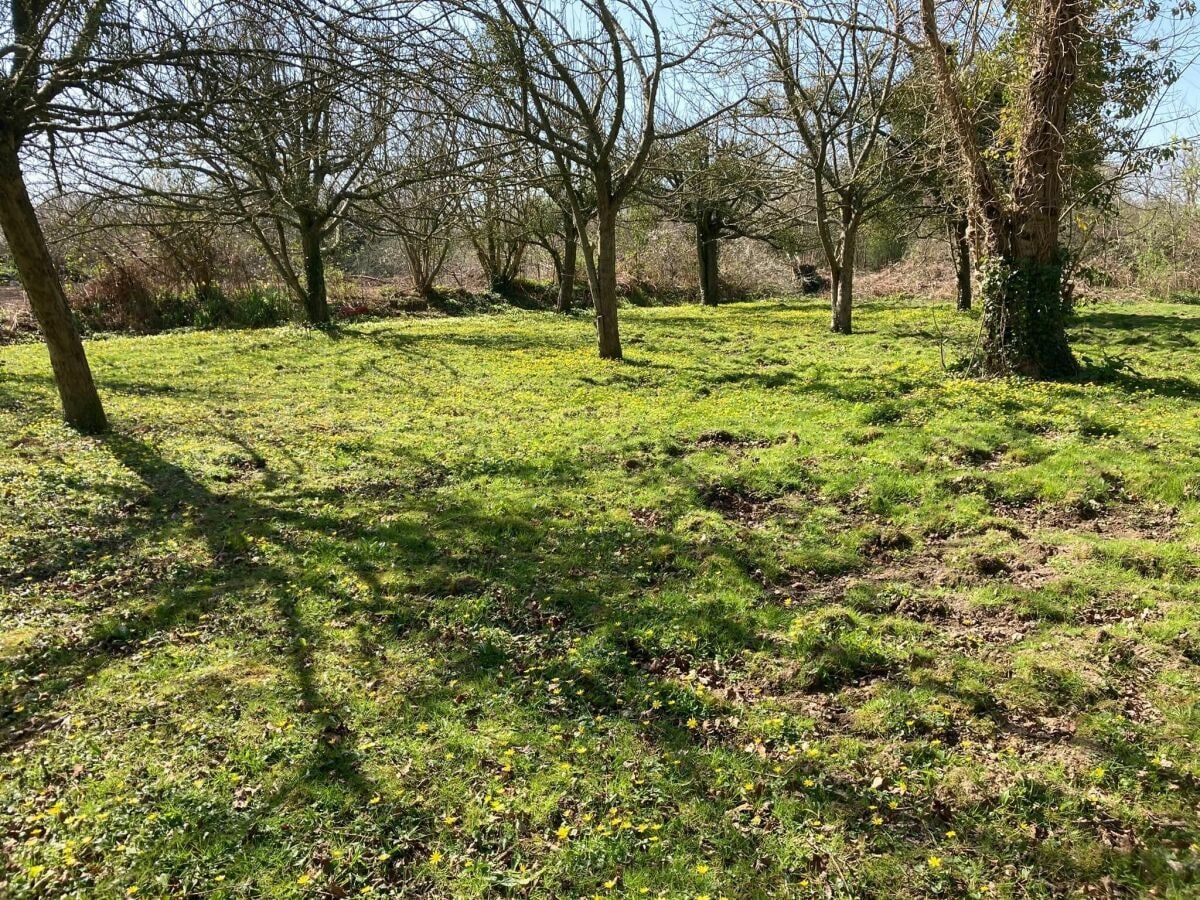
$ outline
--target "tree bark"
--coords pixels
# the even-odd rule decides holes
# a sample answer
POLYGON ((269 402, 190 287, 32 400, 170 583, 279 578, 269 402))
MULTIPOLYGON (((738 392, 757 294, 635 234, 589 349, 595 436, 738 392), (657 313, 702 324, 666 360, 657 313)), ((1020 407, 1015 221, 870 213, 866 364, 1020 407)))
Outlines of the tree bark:
POLYGON ((593 286, 593 296, 600 358, 605 359, 624 359, 620 340, 617 309, 616 246, 616 210, 611 203, 601 202, 597 211, 598 239, 595 280, 593 286))
POLYGON ((856 234, 852 226, 844 231, 840 249, 841 258, 836 265, 831 266, 831 332, 848 335, 852 333, 853 286, 856 251, 856 234))
POLYGON ((971 251, 968 236, 968 219, 965 214, 955 215, 950 225, 950 234, 952 245, 952 252, 955 260, 957 288, 956 308, 960 311, 968 311, 972 308, 973 292, 972 280, 973 276, 971 251))
POLYGON ((414 289, 418 297, 424 300, 430 300, 434 298, 436 293, 434 286, 434 279, 427 269, 422 268, 420 271, 414 270, 413 279, 414 289))
POLYGON ((831 277, 831 332, 848 335, 852 333, 853 277, 853 266, 841 266, 831 277))
POLYGON ((405 254, 408 262, 412 284, 416 294, 423 299, 428 299, 431 293, 432 281, 426 268, 420 251, 407 241, 402 239, 405 254))
POLYGON ((1071 311, 1070 289, 1064 278, 1064 261, 1059 240, 1059 223, 1064 185, 1062 161, 1065 152, 1068 112, 1078 72, 1080 51, 1084 38, 1085 0, 1038 0, 1033 11, 1034 26, 1028 54, 1032 69, 1022 104, 1021 151, 1014 162, 1011 210, 993 225, 999 232, 991 242, 994 259, 984 261, 983 341, 980 366, 985 374, 1018 374, 1041 379, 1068 377, 1078 374, 1079 366, 1071 350, 1065 327, 1071 311))
POLYGON ((438 238, 422 237, 411 233, 402 235, 400 239, 409 267, 414 290, 418 296, 427 301, 436 298, 436 283, 442 269, 448 249, 448 244, 442 244, 439 249, 430 245, 438 238))
POLYGON ((301 231, 302 251, 305 276, 305 292, 304 303, 309 323, 321 326, 329 324, 330 318, 322 246, 323 237, 320 226, 304 222, 301 231))
POLYGON ((696 234, 699 280, 702 305, 714 307, 720 304, 719 274, 719 243, 711 223, 706 215, 697 222, 696 234))
POLYGON ((7 136, 0 144, 0 223, 33 313, 44 335, 66 422, 82 433, 95 434, 107 430, 107 420, 78 331, 70 312, 63 287, 24 181, 16 141, 7 136))
POLYGON ((564 223, 564 246, 558 280, 558 292, 556 306, 557 311, 564 313, 570 310, 573 302, 578 256, 578 242, 577 235, 572 218, 568 215, 564 223))
POLYGON ((982 342, 976 366, 980 374, 1001 376, 1018 375, 1036 379, 1071 378, 1079 372, 1079 366, 1071 350, 1065 326, 1070 313, 1069 287, 1065 282, 1062 267, 1056 263, 1043 264, 1016 254, 1007 254, 985 258, 980 265, 982 305, 982 342))

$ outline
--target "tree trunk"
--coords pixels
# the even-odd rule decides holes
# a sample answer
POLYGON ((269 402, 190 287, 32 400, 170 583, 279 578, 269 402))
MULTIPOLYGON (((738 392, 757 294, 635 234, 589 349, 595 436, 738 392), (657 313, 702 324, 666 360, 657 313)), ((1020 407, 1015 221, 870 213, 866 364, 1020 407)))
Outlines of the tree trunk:
POLYGON ((702 305, 714 307, 720 303, 719 274, 719 244, 707 216, 703 216, 696 226, 696 236, 699 280, 702 305))
POLYGON ((505 278, 507 286, 510 288, 515 285, 521 273, 521 268, 527 245, 523 243, 513 246, 509 245, 507 260, 505 270, 505 278))
POLYGON ((1070 348, 1065 326, 1070 313, 1069 291, 1065 285, 1061 264, 1046 263, 1011 253, 985 257, 980 263, 980 283, 982 299, 982 340, 977 363, 980 374, 1005 376, 1015 374, 1037 379, 1069 378, 1078 373, 1078 364, 1070 348))
POLYGON ((1058 236, 1063 187, 1062 159, 1065 149, 1068 110, 1078 71, 1087 5, 1085 0, 1034 0, 1028 12, 1031 44, 1024 56, 1030 71, 1015 119, 1023 124, 1012 169, 1012 200, 1006 203, 982 152, 938 30, 933 0, 921 0, 922 25, 930 48, 939 101, 955 132, 970 194, 971 223, 980 238, 976 247, 982 310, 982 340, 974 365, 981 375, 1020 375, 1041 379, 1073 376, 1079 368, 1070 348, 1065 326, 1071 310, 1069 286, 1064 283, 1063 262, 1058 236))
POLYGON ((593 300, 596 318, 599 352, 600 358, 620 360, 623 356, 619 333, 617 310, 616 245, 616 210, 602 200, 597 211, 598 243, 593 300))
POLYGON ((433 299, 436 293, 434 286, 434 277, 427 267, 422 265, 419 269, 413 269, 412 279, 415 291, 418 297, 427 301, 433 299))
POLYGON ((853 273, 853 266, 843 266, 834 270, 831 276, 831 332, 848 335, 852 333, 853 273))
POLYGON ((856 232, 851 227, 844 231, 840 249, 841 257, 837 264, 831 266, 831 330, 835 333, 848 335, 852 333, 853 282, 856 252, 856 232))
POLYGON ((409 261, 411 279, 415 293, 422 299, 429 299, 432 294, 432 279, 422 260, 418 256, 412 255, 409 261))
POLYGON ((79 333, 72 318, 62 285, 26 187, 20 165, 16 141, 8 136, 0 147, 0 223, 33 313, 44 335, 66 422, 81 432, 91 434, 103 432, 107 427, 107 419, 95 385, 79 333))
POLYGON ((972 307, 972 262, 968 231, 968 218, 964 213, 955 216, 950 225, 952 252, 955 260, 957 285, 957 299, 956 303, 958 311, 969 311, 972 307))
POLYGON ((1032 70, 1022 105, 1020 153, 1014 162, 1011 210, 991 223, 990 259, 981 261, 984 310, 980 367, 985 374, 1018 374, 1041 379, 1067 377, 1077 374, 1079 366, 1071 351, 1065 326, 1071 312, 1070 291, 1066 283, 1058 232, 1064 184, 1062 170, 1068 110, 1077 75, 1087 6, 1084 0, 1037 0, 1033 14, 1034 27, 1028 54, 1032 70))
POLYGON ((565 313, 571 309, 574 293, 577 266, 578 244, 577 234, 572 218, 568 215, 564 223, 564 246, 559 274, 558 293, 556 307, 557 311, 565 313))
POLYGON ((305 292, 304 303, 309 323, 321 326, 329 324, 330 318, 322 248, 323 239, 320 226, 305 223, 302 227, 302 251, 305 274, 305 292))
POLYGON ((436 297, 436 281, 440 273, 445 256, 445 252, 440 252, 430 247, 431 238, 406 234, 401 236, 401 244, 407 261, 414 290, 419 297, 428 301, 436 297))

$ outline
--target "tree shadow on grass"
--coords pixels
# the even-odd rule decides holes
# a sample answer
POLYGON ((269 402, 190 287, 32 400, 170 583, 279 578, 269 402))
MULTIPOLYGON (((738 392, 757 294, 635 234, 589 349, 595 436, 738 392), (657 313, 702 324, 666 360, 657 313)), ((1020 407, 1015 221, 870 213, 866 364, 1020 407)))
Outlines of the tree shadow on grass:
MULTIPOLYGON (((820 300, 784 300, 743 302, 735 304, 723 304, 718 310, 726 310, 735 306, 739 322, 753 323, 766 321, 776 324, 800 317, 807 319, 817 312, 828 313, 828 302, 820 300)), ((644 320, 658 328, 668 328, 693 331, 712 329, 711 318, 702 307, 691 307, 695 312, 684 314, 672 312, 659 308, 644 320)))
POLYGON ((7 411, 20 414, 27 418, 31 412, 38 417, 49 414, 56 408, 55 403, 57 399, 55 382, 52 377, 32 374, 23 374, 19 375, 5 372, 4 368, 0 366, 0 412, 7 411))
MULTIPOLYGON (((106 437, 103 444, 141 483, 126 498, 140 513, 106 518, 84 538, 69 544, 26 548, 32 566, 4 575, 4 585, 10 588, 33 581, 48 584, 99 557, 137 557, 167 537, 199 539, 208 559, 177 566, 163 578, 151 574, 140 591, 146 602, 123 601, 120 607, 92 615, 81 637, 61 639, 0 663, 10 689, 0 727, 0 747, 9 752, 58 725, 55 710, 92 676, 131 657, 155 637, 195 626, 205 614, 219 617, 232 601, 254 594, 270 597, 284 632, 290 670, 302 710, 321 717, 329 705, 320 690, 311 649, 320 645, 320 632, 307 623, 294 598, 296 585, 305 585, 304 555, 315 552, 330 555, 369 586, 367 598, 347 603, 345 614, 367 614, 385 630, 372 634, 373 626, 360 631, 360 647, 368 658, 372 644, 398 635, 396 628, 422 628, 419 603, 454 597, 463 590, 501 592, 493 622, 515 633, 537 631, 580 620, 609 629, 618 640, 622 629, 610 623, 607 596, 628 587, 619 575, 581 571, 572 534, 557 534, 520 515, 482 511, 476 503, 433 501, 418 487, 398 496, 394 484, 366 504, 384 515, 367 521, 338 515, 347 493, 342 489, 300 495, 290 509, 251 497, 251 489, 268 490, 269 472, 258 483, 219 490, 206 484, 183 467, 162 458, 148 443, 120 433, 106 437), (425 573, 414 597, 389 593, 379 579, 381 569, 396 566, 425 573), (423 522, 386 515, 395 506, 416 514, 423 522), (532 596, 545 595, 541 612, 530 613, 532 596), (470 536, 477 547, 472 553, 454 549, 470 536), (263 555, 264 544, 278 552, 263 555)), ((321 722, 323 760, 316 765, 364 791, 368 788, 352 765, 352 745, 333 723, 321 722)), ((623 553, 632 568, 646 570, 655 561, 645 554, 651 540, 663 542, 662 534, 640 541, 636 553, 618 526, 591 534, 597 554, 623 553)), ((743 623, 714 619, 714 610, 694 611, 731 646, 753 646, 756 640, 743 623)), ((488 668, 473 646, 460 653, 464 674, 488 668)), ((243 440, 237 441, 265 466, 263 458, 243 440)))
MULTIPOLYGON (((701 786, 712 782, 702 750, 738 754, 737 733, 701 737, 687 727, 687 697, 673 682, 718 656, 732 660, 745 653, 785 654, 789 651, 748 616, 713 599, 673 605, 659 602, 669 587, 689 593, 703 567, 715 559, 732 570, 752 568, 744 547, 708 541, 703 545, 667 527, 636 528, 614 516, 572 517, 536 500, 496 501, 475 485, 420 478, 439 464, 416 456, 397 458, 393 469, 417 472, 411 479, 384 472, 382 489, 350 480, 316 491, 273 485, 267 462, 247 440, 226 436, 258 464, 245 483, 212 485, 134 436, 116 433, 103 444, 141 483, 125 495, 139 515, 104 521, 88 540, 70 545, 69 556, 81 564, 99 555, 126 555, 135 560, 170 538, 187 537, 204 548, 206 557, 149 580, 124 610, 92 617, 82 634, 0 663, 5 682, 15 684, 11 707, 0 727, 0 749, 8 751, 46 734, 88 676, 125 662, 155 637, 167 642, 208 612, 210 622, 235 615, 254 596, 263 601, 249 613, 269 615, 281 642, 275 663, 288 677, 311 746, 244 815, 222 806, 196 813, 198 825, 220 837, 231 856, 281 839, 262 824, 317 797, 327 798, 340 818, 376 822, 387 837, 400 834, 407 858, 416 859, 435 830, 431 811, 393 800, 370 805, 380 791, 354 725, 340 712, 321 667, 325 625, 315 621, 301 599, 305 591, 320 595, 355 629, 351 654, 367 674, 349 689, 357 699, 369 679, 385 675, 379 646, 435 646, 441 657, 437 676, 406 691, 405 702, 427 720, 452 711, 471 722, 471 703, 515 710, 538 727, 561 727, 603 715, 625 717, 638 724, 648 752, 689 753, 680 767, 679 788, 695 803, 708 802, 701 786), (566 653, 570 639, 585 634, 607 651, 587 671, 566 653), (544 656, 554 660, 537 680, 576 684, 579 692, 547 699, 545 689, 524 680, 544 656), (695 647, 662 646, 646 635, 649 631, 697 634, 695 647), (661 695, 664 711, 643 720, 631 712, 633 699, 661 695), (341 589, 341 575, 365 586, 359 593, 341 589), (325 571, 312 570, 314 558, 329 561, 325 571), (485 631, 470 628, 471 616, 487 625, 485 631)), ((539 500, 578 487, 579 471, 510 466, 505 476, 537 482, 539 500)), ((861 785, 846 783, 827 799, 849 821, 865 820, 878 797, 861 785)), ((910 832, 893 837, 900 848, 919 848, 946 816, 913 811, 910 832)), ((44 581, 71 567, 32 569, 44 581)), ((391 710, 379 710, 379 725, 390 728, 396 721, 391 710)), ((718 701, 717 712, 737 711, 737 701, 718 701)))
MULTIPOLYGON (((153 538, 156 524, 182 519, 186 533, 203 540, 210 563, 184 566, 165 579, 156 580, 150 593, 153 598, 142 610, 119 609, 92 622, 90 632, 79 641, 61 643, 14 660, 7 660, 0 669, 15 683, 20 675, 33 675, 38 689, 22 703, 19 714, 12 705, 0 725, 0 749, 8 750, 35 735, 47 724, 38 716, 102 669, 132 654, 152 636, 198 620, 202 614, 216 611, 226 594, 267 586, 276 593, 278 613, 290 638, 292 672, 304 705, 312 710, 325 707, 312 675, 311 635, 283 590, 294 574, 278 566, 257 561, 251 549, 255 541, 270 539, 281 525, 318 529, 335 523, 267 507, 234 494, 218 494, 182 467, 163 459, 145 442, 117 433, 104 438, 104 446, 140 480, 146 492, 139 498, 148 514, 131 522, 106 522, 98 539, 69 548, 73 559, 60 560, 59 566, 34 570, 43 581, 92 556, 137 552, 142 541, 153 538), (214 570, 221 574, 211 581, 214 570)), ((35 576, 17 573, 18 582, 35 576)))
MULTIPOLYGON (((232 858, 244 858, 256 848, 278 850, 280 817, 299 815, 312 804, 347 827, 368 823, 405 861, 424 858, 436 829, 430 810, 388 796, 369 772, 370 754, 361 748, 358 730, 326 688, 320 653, 326 630, 301 599, 312 592, 336 602, 336 615, 355 626, 354 656, 366 679, 382 676, 378 647, 417 638, 441 648, 441 678, 407 693, 406 706, 430 721, 459 708, 467 688, 480 702, 521 711, 524 718, 559 727, 600 714, 623 715, 629 700, 658 689, 652 670, 659 651, 632 633, 636 625, 696 631, 728 655, 737 649, 769 647, 750 625, 718 604, 697 604, 684 610, 651 609, 652 592, 632 610, 612 604, 639 585, 650 593, 667 577, 654 568, 687 548, 665 532, 632 533, 624 522, 583 529, 570 521, 548 522, 529 509, 491 509, 471 497, 438 495, 438 484, 371 492, 366 484, 291 495, 288 505, 270 500, 269 472, 246 484, 211 485, 136 437, 114 433, 103 444, 140 482, 125 492, 143 515, 104 522, 92 541, 70 546, 71 562, 38 571, 44 583, 104 555, 139 559, 165 541, 189 537, 204 548, 206 559, 191 561, 122 598, 120 608, 89 616, 82 630, 0 662, 0 677, 7 686, 0 743, 3 753, 26 752, 68 720, 73 695, 109 667, 145 665, 148 648, 167 647, 189 630, 266 614, 277 651, 270 667, 286 672, 310 748, 280 772, 246 808, 207 803, 189 815, 189 829, 211 834, 232 858), (591 633, 621 652, 589 672, 574 664, 557 662, 547 674, 587 686, 580 693, 547 701, 543 692, 520 680, 544 651, 564 655, 569 635, 591 633), (480 603, 486 597, 491 640, 483 641, 428 614, 433 608, 480 603), (335 558, 336 568, 367 586, 361 594, 340 594, 334 574, 307 572, 306 559, 335 558), (382 574, 398 567, 412 577, 401 586, 388 585, 382 574), (578 551, 587 542, 591 561, 578 551)), ((686 749, 693 738, 675 715, 646 723, 645 737, 662 748, 686 749)), ((147 852, 179 852, 164 835, 147 843, 147 852)), ((381 728, 395 713, 379 710, 381 728)), ((226 635, 244 655, 236 632, 226 635)), ((121 718, 125 706, 118 703, 110 714, 121 718)))
POLYGON ((1078 376, 1072 383, 1111 386, 1129 393, 1147 393, 1159 396, 1190 400, 1200 400, 1200 383, 1182 376, 1162 376, 1146 375, 1139 372, 1127 361, 1119 358, 1110 358, 1095 362, 1085 358, 1078 376))
POLYGON ((1179 336, 1200 332, 1200 315, 1166 315, 1158 313, 1085 310, 1076 313, 1071 323, 1073 332, 1083 329, 1094 329, 1106 333, 1110 338, 1114 335, 1137 338, 1139 345, 1154 348, 1177 349, 1181 346, 1193 346, 1191 342, 1180 344, 1179 336))
POLYGON ((487 331, 450 329, 436 332, 415 332, 390 329, 347 331, 347 335, 375 344, 389 351, 410 353, 419 348, 421 357, 439 358, 438 348, 445 346, 500 353, 535 351, 574 351, 590 345, 591 335, 564 329, 534 333, 515 329, 511 331, 493 330, 487 331))

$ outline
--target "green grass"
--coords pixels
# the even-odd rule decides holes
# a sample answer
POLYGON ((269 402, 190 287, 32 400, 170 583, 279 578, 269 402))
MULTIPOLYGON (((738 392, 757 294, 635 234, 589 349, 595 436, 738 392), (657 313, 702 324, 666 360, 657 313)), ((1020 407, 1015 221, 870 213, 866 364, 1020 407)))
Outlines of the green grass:
POLYGON ((623 311, 626 363, 596 360, 589 320, 532 313, 352 325, 328 335, 294 328, 94 341, 88 348, 115 427, 108 438, 80 438, 59 425, 42 347, 0 347, 0 891, 2 896, 792 897, 1039 897, 1076 893, 1194 897, 1200 880, 1200 402, 1200 309, 1137 303, 1086 308, 1073 328, 1093 381, 1055 385, 959 380, 940 366, 975 332, 975 322, 926 304, 896 300, 864 303, 855 337, 828 335, 822 302, 623 311))

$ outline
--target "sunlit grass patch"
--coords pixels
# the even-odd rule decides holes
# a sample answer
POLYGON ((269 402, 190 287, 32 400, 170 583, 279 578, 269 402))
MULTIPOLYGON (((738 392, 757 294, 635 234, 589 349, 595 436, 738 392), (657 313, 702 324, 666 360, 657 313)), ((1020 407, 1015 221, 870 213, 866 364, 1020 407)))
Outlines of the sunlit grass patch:
MULTIPOLYGON (((924 333, 931 306, 895 299, 864 304, 858 336, 827 335, 823 303, 787 302, 627 311, 628 362, 597 361, 587 319, 528 313, 360 324, 327 334, 294 328, 97 341, 89 348, 115 424, 112 436, 83 440, 58 425, 41 350, 33 345, 0 350, 0 818, 4 896, 822 897, 1045 896, 1103 891, 1187 897, 1199 879, 1200 726, 1197 409, 1178 379, 1200 379, 1191 349, 1161 342, 1138 363, 1139 381, 1048 385, 967 380, 942 371, 938 347, 924 333)), ((1108 308, 1086 309, 1077 325, 1088 354, 1116 337, 1108 308)), ((975 325, 941 313, 951 342, 966 342, 975 325)), ((1166 329, 1152 306, 1128 305, 1118 313, 1166 329)))

